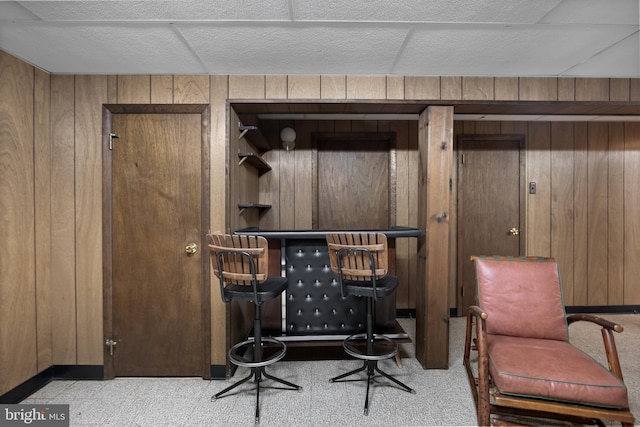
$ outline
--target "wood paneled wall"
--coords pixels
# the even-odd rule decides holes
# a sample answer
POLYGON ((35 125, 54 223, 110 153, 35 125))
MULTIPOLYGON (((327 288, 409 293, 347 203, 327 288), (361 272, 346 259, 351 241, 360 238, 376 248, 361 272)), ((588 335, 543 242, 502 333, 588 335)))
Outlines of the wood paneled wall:
MULTIPOLYGON (((386 100, 466 100, 640 102, 640 79, 524 78, 375 76, 230 76, 50 75, 0 51, 0 137, 2 237, 0 292, 0 394, 52 365, 102 365, 101 164, 101 104, 106 103, 209 103, 211 114, 211 229, 223 231, 237 219, 233 199, 227 207, 226 166, 235 153, 227 153, 227 141, 232 130, 227 99, 386 100)), ((640 304, 639 266, 640 246, 640 194, 640 125, 635 123, 479 123, 462 123, 465 133, 513 132, 527 134, 527 180, 538 182, 538 194, 527 199, 527 253, 556 256, 561 260, 568 304, 640 304)), ((262 218, 262 227, 305 228, 310 227, 308 180, 309 153, 301 138, 318 128, 397 131, 398 137, 398 225, 415 225, 417 168, 413 130, 395 122, 335 122, 295 123, 301 146, 291 154, 274 150, 265 156, 274 166, 269 184, 259 184, 259 200, 276 206, 262 218), (271 199, 276 187, 279 191, 275 204, 271 199), (286 161, 273 158, 289 156, 286 161)), ((223 364, 226 356, 225 308, 217 292, 211 291, 212 364, 223 364)), ((413 247, 407 238, 399 249, 399 271, 405 271, 407 287, 400 292, 399 307, 412 307, 411 271, 413 247)))
POLYGON ((640 232, 640 207, 638 203, 640 128, 640 123, 602 122, 457 122, 456 133, 481 134, 525 134, 526 154, 526 175, 524 183, 537 182, 537 193, 526 197, 526 255, 554 256, 560 263, 565 305, 576 306, 636 305, 640 303, 640 269, 636 260, 640 253, 638 246, 638 236, 640 232))
POLYGON ((49 161, 51 152, 49 144, 49 75, 5 53, 0 50, 0 156, 0 270, 0 396, 50 366, 52 362, 51 346, 50 263, 50 200, 49 176, 51 170, 49 161))

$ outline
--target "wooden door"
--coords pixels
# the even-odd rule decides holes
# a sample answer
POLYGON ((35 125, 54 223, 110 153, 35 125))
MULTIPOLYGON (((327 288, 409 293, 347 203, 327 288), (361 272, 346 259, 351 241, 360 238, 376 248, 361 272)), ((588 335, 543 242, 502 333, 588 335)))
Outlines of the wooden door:
POLYGON ((315 189, 316 197, 317 224, 314 228, 325 230, 385 229, 394 224, 394 174, 392 157, 394 153, 390 137, 386 134, 371 135, 357 134, 345 134, 317 139, 317 184, 315 189))
POLYGON ((111 226, 110 235, 112 243, 111 338, 116 342, 112 356, 107 351, 105 365, 112 362, 113 376, 205 376, 205 335, 203 303, 207 298, 204 291, 203 266, 202 164, 202 122, 200 114, 113 114, 112 132, 120 137, 113 140, 111 174, 111 226), (188 245, 195 246, 196 252, 187 249, 188 245))
POLYGON ((458 282, 457 309, 459 315, 464 315, 468 306, 475 303, 475 273, 474 266, 470 259, 470 255, 520 255, 524 243, 521 211, 524 207, 523 186, 521 182, 524 166, 521 160, 521 149, 524 139, 519 136, 463 136, 458 136, 458 235, 457 248, 458 282))

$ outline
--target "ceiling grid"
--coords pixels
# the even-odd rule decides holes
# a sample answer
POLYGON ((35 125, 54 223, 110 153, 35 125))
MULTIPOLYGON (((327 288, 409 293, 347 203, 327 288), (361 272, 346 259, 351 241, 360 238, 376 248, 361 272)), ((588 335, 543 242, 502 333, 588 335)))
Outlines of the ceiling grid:
POLYGON ((51 73, 96 74, 353 75, 579 77, 640 78, 639 0, 407 0, 399 1, 377 0, 243 0, 130 1, 126 0, 54 1, 0 1, 0 49, 51 73))

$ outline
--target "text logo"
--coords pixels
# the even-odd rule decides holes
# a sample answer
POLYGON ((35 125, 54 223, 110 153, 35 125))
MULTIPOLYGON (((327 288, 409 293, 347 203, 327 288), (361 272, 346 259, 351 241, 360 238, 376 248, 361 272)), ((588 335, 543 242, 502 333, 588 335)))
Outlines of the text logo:
POLYGON ((0 427, 8 426, 27 426, 50 427, 69 427, 69 405, 64 404, 46 405, 13 404, 11 405, 0 405, 0 427))

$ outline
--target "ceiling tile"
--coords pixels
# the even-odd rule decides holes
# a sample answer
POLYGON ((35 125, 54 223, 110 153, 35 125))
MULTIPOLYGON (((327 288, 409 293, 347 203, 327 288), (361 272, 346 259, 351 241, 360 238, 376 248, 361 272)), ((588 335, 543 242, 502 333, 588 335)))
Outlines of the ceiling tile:
POLYGON ((206 73, 205 69, 189 51, 169 24, 155 24, 130 26, 123 24, 104 24, 88 26, 83 25, 32 23, 28 25, 10 24, 0 26, 0 39, 5 50, 50 72, 57 73, 120 73, 124 74, 149 73, 182 73, 187 74, 206 73))
POLYGON ((638 25, 639 19, 639 4, 638 0, 564 0, 546 16, 540 21, 541 23, 560 24, 570 23, 597 24, 638 25))
POLYGON ((635 77, 640 76, 640 44, 638 32, 620 42, 600 52, 583 62, 563 72, 563 75, 584 77, 595 76, 624 77, 635 77))
POLYGON ((10 22, 16 20, 32 20, 38 18, 22 6, 16 2, 10 1, 0 1, 0 22, 5 21, 10 22))
POLYGON ((398 60, 394 73, 401 74, 418 71, 428 75, 524 76, 558 76, 574 65, 585 61, 601 51, 627 37, 636 31, 635 26, 589 26, 569 27, 546 25, 513 26, 506 28, 501 26, 469 25, 444 26, 440 25, 421 25, 415 30, 398 60))
POLYGON ((289 20, 288 0, 264 0, 260 1, 240 0, 205 0, 173 1, 108 1, 30 1, 21 3, 43 20, 72 20, 89 21, 93 20, 108 21, 116 20, 121 21, 179 21, 183 20, 202 21, 212 20, 216 21, 227 20, 289 20))
POLYGON ((317 25, 292 24, 286 25, 277 25, 273 24, 256 26, 226 24, 222 25, 177 25, 187 41, 212 73, 265 74, 364 74, 383 74, 388 73, 408 31, 408 25, 385 26, 333 24, 317 25))
POLYGON ((292 0, 294 7, 294 20, 330 21, 409 22, 510 23, 535 23, 560 2, 560 0, 496 0, 492 1, 482 0, 405 0, 401 2, 385 0, 352 1, 336 0, 321 1, 313 0, 292 0))

